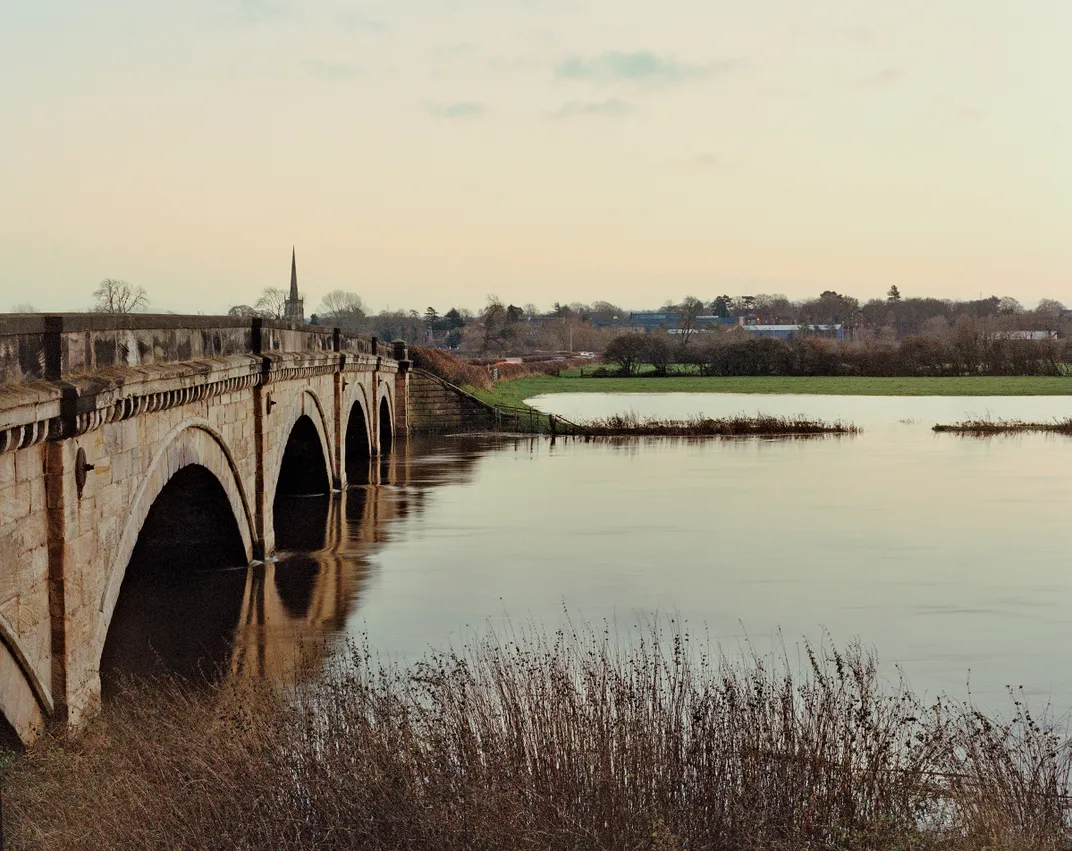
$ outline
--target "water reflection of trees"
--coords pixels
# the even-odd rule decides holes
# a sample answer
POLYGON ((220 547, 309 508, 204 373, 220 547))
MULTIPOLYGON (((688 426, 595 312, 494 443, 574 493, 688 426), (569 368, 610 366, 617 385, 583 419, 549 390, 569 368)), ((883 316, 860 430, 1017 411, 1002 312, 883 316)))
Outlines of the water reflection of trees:
POLYGON ((278 559, 248 569, 240 616, 234 634, 231 670, 235 676, 267 676, 292 683, 300 671, 313 670, 345 640, 346 621, 359 605, 362 590, 374 566, 372 557, 388 541, 399 524, 424 512, 428 495, 436 487, 470 482, 475 464, 486 448, 480 440, 411 438, 399 441, 389 455, 369 461, 367 483, 329 496, 290 498, 276 507, 278 559))

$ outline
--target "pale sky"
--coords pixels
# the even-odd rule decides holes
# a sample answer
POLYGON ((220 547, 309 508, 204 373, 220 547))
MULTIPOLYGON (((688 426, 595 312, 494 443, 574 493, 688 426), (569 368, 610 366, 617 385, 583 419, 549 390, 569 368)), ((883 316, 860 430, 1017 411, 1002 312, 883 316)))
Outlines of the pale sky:
POLYGON ((1066 0, 677 0, 405 0, 358 2, 343 0, 1 0, 0 25, 0 311, 25 301, 42 310, 85 309, 100 278, 118 277, 147 288, 153 311, 222 312, 234 303, 252 303, 265 286, 287 286, 292 243, 308 313, 331 288, 356 290, 372 308, 479 307, 490 292, 515 303, 607 300, 638 309, 683 296, 777 292, 801 299, 832 288, 866 300, 896 284, 905 296, 1055 298, 1072 304, 1072 2, 1066 0))

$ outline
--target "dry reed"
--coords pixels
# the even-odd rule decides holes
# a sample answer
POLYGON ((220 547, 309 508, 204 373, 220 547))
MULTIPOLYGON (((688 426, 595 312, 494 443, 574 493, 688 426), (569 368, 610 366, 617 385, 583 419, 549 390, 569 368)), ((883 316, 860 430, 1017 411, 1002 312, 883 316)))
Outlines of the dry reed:
POLYGON ((820 420, 809 420, 802 416, 737 415, 720 418, 697 416, 682 420, 640 418, 634 411, 584 422, 582 426, 585 435, 615 437, 619 436, 726 437, 754 437, 840 435, 858 434, 860 430, 855 424, 838 421, 831 423, 820 420))
POLYGON ((1042 432, 1072 435, 1072 418, 1056 419, 1050 422, 1036 423, 1014 420, 985 418, 974 420, 969 420, 951 424, 935 424, 932 431, 943 433, 954 433, 973 436, 981 436, 1030 432, 1042 432))
POLYGON ((700 647, 681 630, 652 628, 636 641, 622 642, 609 631, 582 630, 477 638, 462 652, 433 655, 407 668, 380 664, 365 648, 317 682, 285 693, 258 681, 196 689, 168 679, 135 684, 79 739, 51 738, 4 766, 4 812, 12 848, 611 849, 1067 849, 1066 801, 1071 758, 1068 742, 1054 724, 1033 717, 1017 702, 1011 721, 999 722, 946 700, 924 703, 902 682, 884 686, 873 656, 855 645, 844 651, 806 646, 799 666, 782 657, 729 656, 700 647))

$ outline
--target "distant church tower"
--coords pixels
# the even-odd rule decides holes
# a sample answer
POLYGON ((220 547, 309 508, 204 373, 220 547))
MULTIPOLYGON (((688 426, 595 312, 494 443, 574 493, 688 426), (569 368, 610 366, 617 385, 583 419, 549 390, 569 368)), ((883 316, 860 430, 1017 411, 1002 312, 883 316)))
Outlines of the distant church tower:
POLYGON ((289 296, 285 299, 284 304, 283 318, 289 321, 301 323, 305 323, 304 312, 304 300, 299 296, 297 283, 296 264, 296 254, 292 246, 292 265, 289 296))

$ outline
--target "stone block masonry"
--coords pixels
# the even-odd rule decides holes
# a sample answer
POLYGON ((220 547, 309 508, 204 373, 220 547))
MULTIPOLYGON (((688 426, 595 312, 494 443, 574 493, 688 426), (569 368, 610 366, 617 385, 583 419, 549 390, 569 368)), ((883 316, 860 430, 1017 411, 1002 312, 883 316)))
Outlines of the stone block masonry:
POLYGON ((410 429, 417 431, 452 433, 491 430, 496 426, 495 408, 424 370, 415 369, 410 372, 408 400, 408 418, 410 429))
POLYGON ((0 316, 0 712, 23 741, 30 742, 50 721, 80 726, 99 709, 101 654, 129 559, 153 502, 176 473, 193 464, 208 470, 223 487, 249 559, 269 554, 274 548, 273 508, 285 447, 299 420, 311 420, 322 449, 328 481, 337 489, 346 485, 347 423, 359 411, 371 456, 385 443, 380 437, 409 429, 443 431, 488 415, 469 399, 432 401, 433 383, 418 377, 419 399, 411 399, 411 373, 405 345, 345 333, 337 329, 232 317, 64 315, 0 316))

